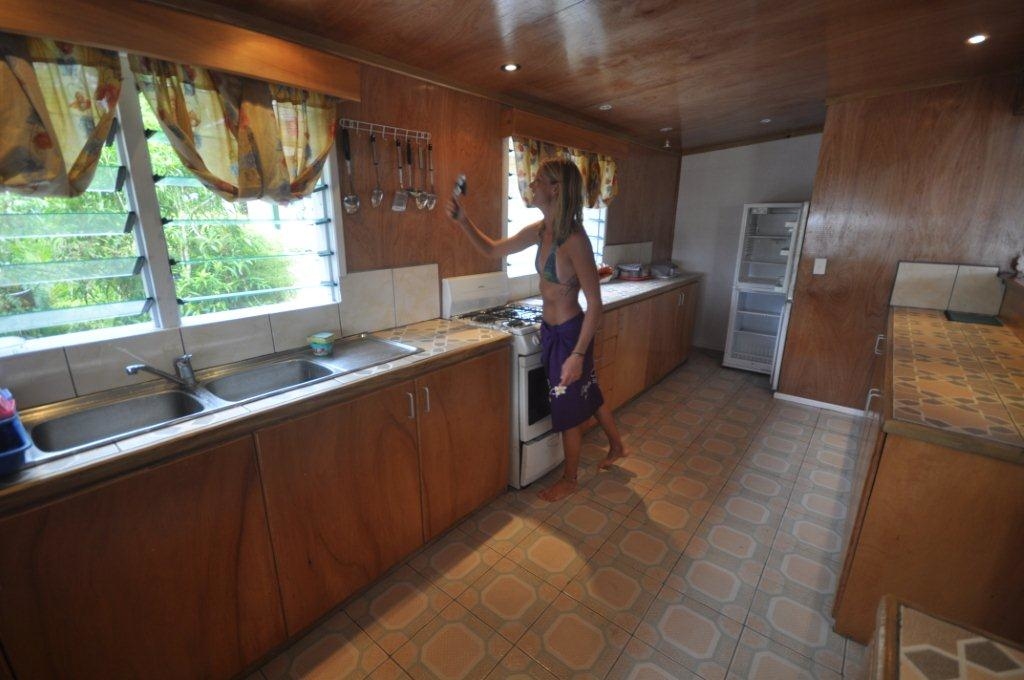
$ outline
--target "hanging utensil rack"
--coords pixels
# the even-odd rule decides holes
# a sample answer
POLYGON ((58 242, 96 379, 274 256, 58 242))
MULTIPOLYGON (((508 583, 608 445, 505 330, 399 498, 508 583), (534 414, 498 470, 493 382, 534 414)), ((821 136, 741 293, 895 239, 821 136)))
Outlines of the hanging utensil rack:
POLYGON ((431 138, 431 132, 414 130, 392 126, 349 119, 341 119, 338 124, 340 128, 345 128, 357 132, 377 133, 384 139, 388 138, 414 142, 429 142, 431 138))

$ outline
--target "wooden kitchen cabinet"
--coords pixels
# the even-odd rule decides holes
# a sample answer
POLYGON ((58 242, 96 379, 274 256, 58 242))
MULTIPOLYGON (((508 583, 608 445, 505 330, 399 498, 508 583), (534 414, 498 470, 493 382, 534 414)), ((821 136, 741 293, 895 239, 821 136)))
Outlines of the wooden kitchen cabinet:
POLYGON ((614 397, 611 407, 616 408, 635 396, 648 386, 647 379, 647 369, 652 321, 653 297, 618 308, 617 352, 615 361, 614 380, 615 384, 614 397))
POLYGON ((683 287, 661 294, 650 299, 651 311, 651 330, 647 369, 647 385, 653 384, 661 379, 687 358, 692 338, 692 329, 696 298, 695 294, 696 282, 683 287))
POLYGON ((294 635, 423 544, 420 477, 413 381, 409 381, 257 432, 258 455, 288 632, 294 635))
POLYGON ((0 638, 14 674, 17 678, 224 678, 234 676, 286 638, 252 437, 247 436, 0 520, 0 638))
POLYGON ((598 382, 605 400, 613 409, 616 404, 616 396, 617 392, 615 367, 617 354, 619 315, 619 309, 604 312, 601 326, 595 335, 594 348, 594 359, 598 382))
POLYGON ((511 388, 509 349, 502 349, 425 375, 415 380, 419 414, 418 421, 422 486, 423 528, 426 540, 430 540, 462 518, 502 492, 508 484, 509 470, 510 425, 509 420, 511 388))
MULTIPOLYGON (((883 393, 872 401, 855 468, 850 508, 857 512, 846 538, 844 559, 833 610, 836 631, 865 644, 871 639, 878 604, 886 594, 917 603, 936 615, 981 628, 1011 640, 1024 640, 1024 580, 1020 578, 1024 543, 1024 503, 1024 466, 1017 459, 962 448, 964 441, 937 428, 930 429, 895 419, 891 406, 894 368, 893 349, 885 349, 872 367, 872 384, 883 393)), ((904 378, 901 387, 911 399, 916 385, 904 378)), ((891 317, 885 342, 893 342, 893 321, 891 317)))

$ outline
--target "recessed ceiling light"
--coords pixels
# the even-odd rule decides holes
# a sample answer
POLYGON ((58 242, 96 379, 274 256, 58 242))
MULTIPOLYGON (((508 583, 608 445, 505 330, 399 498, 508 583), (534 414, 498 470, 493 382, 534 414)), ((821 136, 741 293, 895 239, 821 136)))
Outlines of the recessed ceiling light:
POLYGON ((664 133, 672 131, 674 129, 671 127, 662 127, 664 128, 660 128, 660 132, 664 133))
POLYGON ((772 119, 770 118, 762 118, 760 121, 761 124, 768 124, 772 122, 772 119))
POLYGON ((506 63, 500 67, 502 71, 508 72, 512 72, 516 71, 520 69, 520 65, 515 63, 506 63))
POLYGON ((612 109, 613 108, 611 104, 602 104, 598 106, 598 109, 602 111, 607 111, 612 109))
POLYGON ((972 36, 965 41, 969 44, 976 45, 984 42, 990 37, 986 34, 977 34, 972 36))

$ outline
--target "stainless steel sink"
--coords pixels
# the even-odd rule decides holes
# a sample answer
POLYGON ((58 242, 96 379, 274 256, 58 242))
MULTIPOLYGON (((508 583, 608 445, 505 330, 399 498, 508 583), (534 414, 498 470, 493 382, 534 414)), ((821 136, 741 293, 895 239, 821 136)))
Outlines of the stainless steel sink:
POLYGON ((31 437, 36 447, 43 452, 50 452, 76 448, 86 444, 98 444, 105 441, 127 436, 138 431, 143 431, 155 425, 165 424, 200 413, 204 410, 204 405, 194 396, 183 391, 175 390, 135 397, 83 410, 47 420, 31 428, 31 437))
POLYGON ((259 396, 267 396, 330 376, 336 372, 330 368, 305 359, 292 359, 268 364, 236 372, 203 384, 203 387, 217 397, 226 401, 237 402, 259 396))
POLYGON ((329 358, 319 359, 343 373, 353 372, 396 360, 423 351, 416 347, 397 342, 364 335, 347 339, 335 344, 333 356, 329 358))
POLYGON ((308 349, 282 355, 262 357, 231 365, 206 370, 193 391, 167 389, 157 381, 111 393, 93 395, 33 409, 22 414, 35 445, 26 457, 27 465, 32 465, 199 416, 283 392, 293 388, 327 380, 335 376, 371 367, 422 351, 416 347, 369 336, 358 336, 336 343, 333 357, 310 357, 308 349))

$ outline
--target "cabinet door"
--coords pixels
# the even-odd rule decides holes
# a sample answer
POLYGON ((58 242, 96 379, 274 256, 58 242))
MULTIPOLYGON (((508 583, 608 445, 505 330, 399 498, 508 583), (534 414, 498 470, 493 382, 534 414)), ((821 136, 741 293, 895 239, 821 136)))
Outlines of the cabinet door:
POLYGON ((259 460, 289 635, 298 632, 350 595, 370 582, 423 543, 415 417, 412 401, 414 387, 411 381, 256 432, 259 460))
POLYGON ((0 633, 13 673, 19 678, 167 678, 232 677, 286 638, 252 439, 245 437, 2 520, 0 530, 0 633))
POLYGON ((691 283, 686 286, 678 293, 680 297, 680 303, 677 308, 675 317, 676 325, 674 336, 676 339, 675 352, 673 367, 677 366, 687 359, 692 345, 697 299, 697 283, 691 283))
POLYGON ((619 323, 616 364, 616 406, 621 405, 642 391, 646 386, 648 356, 650 339, 652 300, 648 299, 619 308, 619 323))
POLYGON ((656 296, 646 301, 651 311, 646 384, 651 385, 658 381, 674 367, 678 353, 677 347, 679 340, 677 335, 681 325, 677 319, 681 312, 679 291, 671 291, 656 296))
POLYGON ((617 391, 616 358, 618 354, 618 339, 619 309, 604 312, 601 326, 598 331, 595 341, 595 367, 597 372, 599 384, 606 403, 613 409, 617 406, 616 395, 617 391))
POLYGON ((502 349, 426 375, 416 380, 419 408, 420 463, 423 483, 423 525, 427 541, 503 491, 507 487, 510 451, 510 369, 509 348, 502 349))

